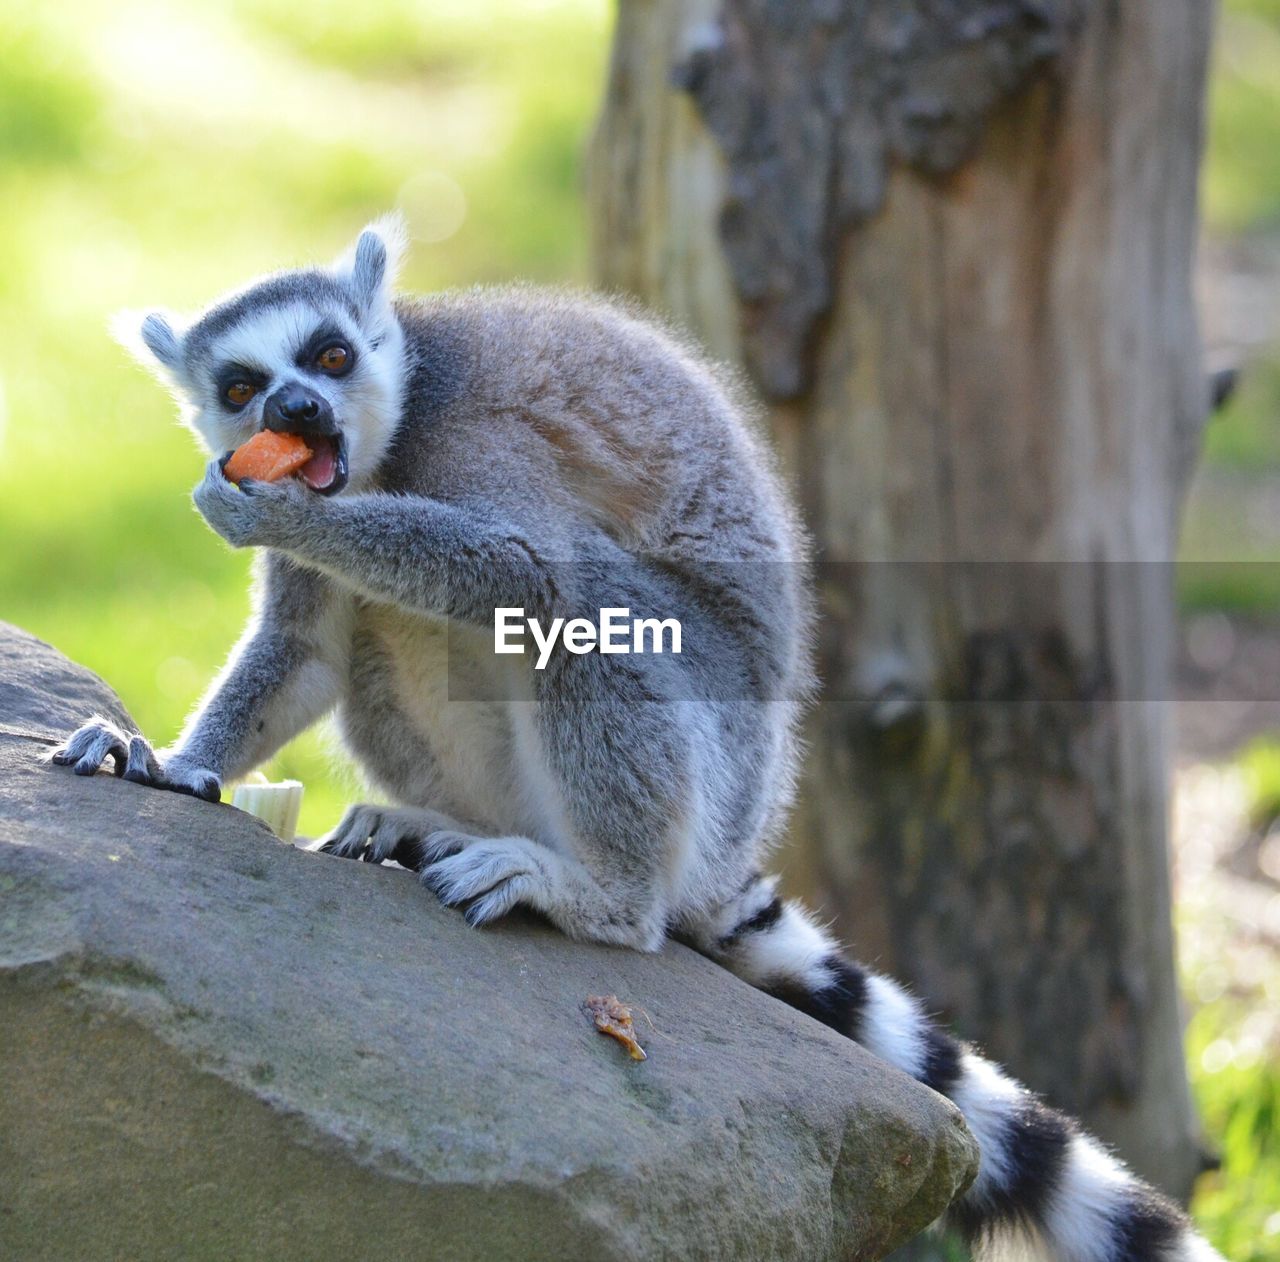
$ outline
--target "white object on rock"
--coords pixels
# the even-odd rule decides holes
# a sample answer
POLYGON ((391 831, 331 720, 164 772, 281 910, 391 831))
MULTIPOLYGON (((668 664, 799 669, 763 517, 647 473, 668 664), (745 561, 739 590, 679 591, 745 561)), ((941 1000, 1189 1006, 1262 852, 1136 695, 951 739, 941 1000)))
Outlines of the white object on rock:
POLYGON ((232 805, 264 821, 282 841, 292 844, 296 831, 304 786, 294 779, 270 784, 263 779, 263 783, 243 783, 236 786, 233 792, 232 805))

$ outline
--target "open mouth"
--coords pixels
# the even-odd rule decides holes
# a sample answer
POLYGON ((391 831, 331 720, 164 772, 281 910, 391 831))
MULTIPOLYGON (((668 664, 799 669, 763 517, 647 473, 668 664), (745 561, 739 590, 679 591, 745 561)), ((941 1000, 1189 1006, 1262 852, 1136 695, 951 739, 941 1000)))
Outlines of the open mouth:
POLYGON ((309 460, 298 470, 298 476, 312 489, 321 494, 330 495, 339 492, 349 481, 346 445, 343 435, 300 434, 313 453, 309 460))

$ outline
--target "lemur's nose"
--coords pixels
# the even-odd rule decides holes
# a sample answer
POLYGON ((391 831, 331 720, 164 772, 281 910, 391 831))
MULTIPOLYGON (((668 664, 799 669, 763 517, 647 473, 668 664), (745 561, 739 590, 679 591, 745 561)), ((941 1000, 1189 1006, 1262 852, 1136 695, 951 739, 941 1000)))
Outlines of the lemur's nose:
POLYGON ((264 421, 268 428, 293 432, 308 429, 329 433, 333 427, 332 411, 326 401, 300 383, 287 383, 269 396, 264 406, 264 421))

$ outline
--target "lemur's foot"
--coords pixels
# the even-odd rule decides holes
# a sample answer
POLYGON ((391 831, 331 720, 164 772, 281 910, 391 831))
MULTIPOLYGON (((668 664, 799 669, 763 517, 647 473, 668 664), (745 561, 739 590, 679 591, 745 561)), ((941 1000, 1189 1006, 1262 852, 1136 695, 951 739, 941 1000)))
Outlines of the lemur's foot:
POLYGON ((531 842, 523 838, 477 838, 455 833, 439 833, 428 839, 441 854, 422 868, 421 880, 447 906, 461 906, 468 924, 477 926, 501 917, 518 905, 530 905, 532 896, 542 879, 542 871, 531 842))
POLYGON ((115 775, 140 784, 185 794, 216 802, 220 799, 221 785, 219 777, 211 771, 178 754, 166 758, 162 764, 145 738, 139 734, 127 734, 110 720, 96 715, 51 753, 51 761, 58 765, 71 766, 76 775, 95 775, 109 756, 112 760, 115 775))
POLYGON ((389 859, 420 873, 421 881, 444 905, 461 909, 467 922, 475 927, 496 920, 520 905, 541 913, 572 937, 613 943, 654 951, 662 944, 666 920, 659 908, 634 914, 635 899, 608 895, 578 861, 565 858, 532 838, 517 836, 493 837, 470 833, 450 817, 428 809, 360 805, 349 808, 338 826, 312 848, 343 857, 377 863, 389 859))
POLYGON ((449 820, 435 812, 413 808, 397 808, 366 804, 350 806, 338 825, 319 840, 314 849, 341 857, 379 864, 389 859, 416 871, 446 855, 455 853, 461 846, 452 839, 462 835, 444 830, 449 820))

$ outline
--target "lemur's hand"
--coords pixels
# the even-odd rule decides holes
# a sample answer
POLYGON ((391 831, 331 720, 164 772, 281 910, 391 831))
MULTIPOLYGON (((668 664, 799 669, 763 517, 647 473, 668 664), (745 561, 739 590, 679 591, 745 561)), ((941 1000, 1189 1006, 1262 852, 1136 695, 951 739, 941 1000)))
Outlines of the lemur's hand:
POLYGON ((223 468, 228 455, 211 460, 202 479, 193 492, 193 501, 210 526, 233 547, 258 546, 283 546, 296 533, 316 497, 291 477, 274 483, 245 479, 238 486, 224 477, 223 468))
POLYGON ((96 715, 51 754, 51 761, 59 765, 71 765, 76 775, 94 775, 109 755, 113 761, 115 774, 133 782, 194 796, 211 801, 220 800, 221 785, 219 776, 193 759, 180 753, 166 754, 162 761, 141 734, 127 734, 111 721, 96 715))

